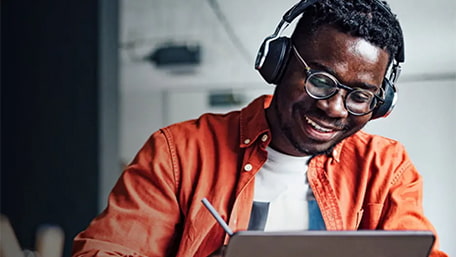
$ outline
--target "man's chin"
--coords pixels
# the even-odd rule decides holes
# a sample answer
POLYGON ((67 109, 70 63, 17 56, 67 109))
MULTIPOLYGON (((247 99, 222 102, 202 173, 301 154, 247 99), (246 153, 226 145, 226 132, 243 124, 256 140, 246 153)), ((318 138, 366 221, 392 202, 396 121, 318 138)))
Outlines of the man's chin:
POLYGON ((309 138, 301 139, 304 141, 300 141, 301 138, 293 133, 291 128, 287 126, 282 126, 282 130, 288 140, 294 147, 296 151, 305 155, 313 155, 313 156, 317 155, 326 154, 326 155, 331 154, 332 150, 333 150, 334 146, 341 142, 344 139, 340 139, 334 138, 330 141, 322 142, 316 141, 309 138))
POLYGON ((332 153, 333 149, 340 141, 331 144, 328 141, 327 146, 323 145, 306 145, 300 144, 295 141, 292 142, 297 151, 306 155, 314 155, 312 156, 324 154, 327 155, 332 153))
POLYGON ((296 150, 306 155, 310 155, 314 156, 324 154, 326 155, 331 154, 332 150, 333 150, 334 146, 332 146, 330 147, 325 149, 319 150, 321 149, 308 149, 300 147, 296 147, 296 150))

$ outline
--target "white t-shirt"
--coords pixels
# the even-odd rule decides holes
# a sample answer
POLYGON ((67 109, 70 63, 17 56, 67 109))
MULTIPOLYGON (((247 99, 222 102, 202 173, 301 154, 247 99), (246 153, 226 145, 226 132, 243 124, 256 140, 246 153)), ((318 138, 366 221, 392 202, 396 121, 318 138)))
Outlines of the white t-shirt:
POLYGON ((299 157, 287 155, 268 147, 268 158, 264 165, 255 176, 255 182, 254 203, 249 226, 249 230, 279 231, 290 230, 305 230, 309 229, 309 200, 314 198, 307 179, 307 166, 310 156, 303 157, 299 157))

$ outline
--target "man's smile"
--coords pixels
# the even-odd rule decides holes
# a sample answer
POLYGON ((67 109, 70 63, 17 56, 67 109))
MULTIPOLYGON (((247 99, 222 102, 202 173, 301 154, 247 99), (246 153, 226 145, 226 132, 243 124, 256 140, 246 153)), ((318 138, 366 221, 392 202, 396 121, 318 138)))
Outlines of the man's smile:
POLYGON ((333 130, 335 129, 328 128, 321 126, 314 121, 310 119, 310 118, 306 116, 305 118, 308 124, 309 124, 315 129, 321 132, 327 133, 335 131, 333 130))
POLYGON ((305 122, 304 126, 303 127, 304 132, 311 140, 320 142, 324 142, 328 141, 332 139, 336 136, 339 131, 333 127, 319 123, 312 119, 307 116, 304 116, 305 122))

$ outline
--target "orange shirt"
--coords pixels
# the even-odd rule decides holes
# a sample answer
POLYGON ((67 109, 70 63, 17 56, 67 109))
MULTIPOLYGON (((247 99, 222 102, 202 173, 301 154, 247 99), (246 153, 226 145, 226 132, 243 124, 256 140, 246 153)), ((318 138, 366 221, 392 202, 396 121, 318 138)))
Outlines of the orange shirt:
MULTIPOLYGON (((83 231, 74 238, 73 256, 151 256, 206 257, 228 241, 225 232, 202 204, 201 199, 206 197, 218 211, 234 231, 247 229, 253 200, 254 176, 267 159, 266 147, 272 136, 263 110, 270 104, 271 96, 264 96, 255 100, 244 109, 226 114, 204 114, 198 119, 175 124, 159 130, 151 136, 122 175, 109 196, 108 207, 83 231)), ((360 131, 337 145, 330 156, 320 155, 311 159, 308 169, 308 180, 320 208, 327 230, 379 229, 384 230, 435 230, 423 214, 422 201, 422 179, 401 144, 396 141, 360 131)), ((438 250, 436 243, 431 257, 448 256, 438 250)))

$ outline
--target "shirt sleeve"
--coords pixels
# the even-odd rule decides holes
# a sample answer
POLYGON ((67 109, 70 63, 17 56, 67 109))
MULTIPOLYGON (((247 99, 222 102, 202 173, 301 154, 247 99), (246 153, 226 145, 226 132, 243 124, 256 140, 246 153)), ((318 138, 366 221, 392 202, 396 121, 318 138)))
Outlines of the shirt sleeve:
POLYGON ((446 254, 438 250, 439 244, 437 234, 435 229, 427 218, 425 217, 422 204, 423 184, 422 177, 408 158, 406 153, 404 153, 405 160, 398 168, 392 181, 388 199, 387 199, 385 208, 383 209, 382 218, 379 224, 379 229, 390 230, 431 230, 436 236, 436 241, 431 252, 430 257, 449 257, 446 254))
POLYGON ((174 244, 179 241, 179 236, 181 213, 176 195, 178 179, 173 163, 172 157, 173 153, 164 134, 159 131, 152 135, 120 177, 110 194, 107 208, 91 222, 87 229, 78 234, 74 240, 72 256, 159 256, 174 256, 177 248, 174 244))

